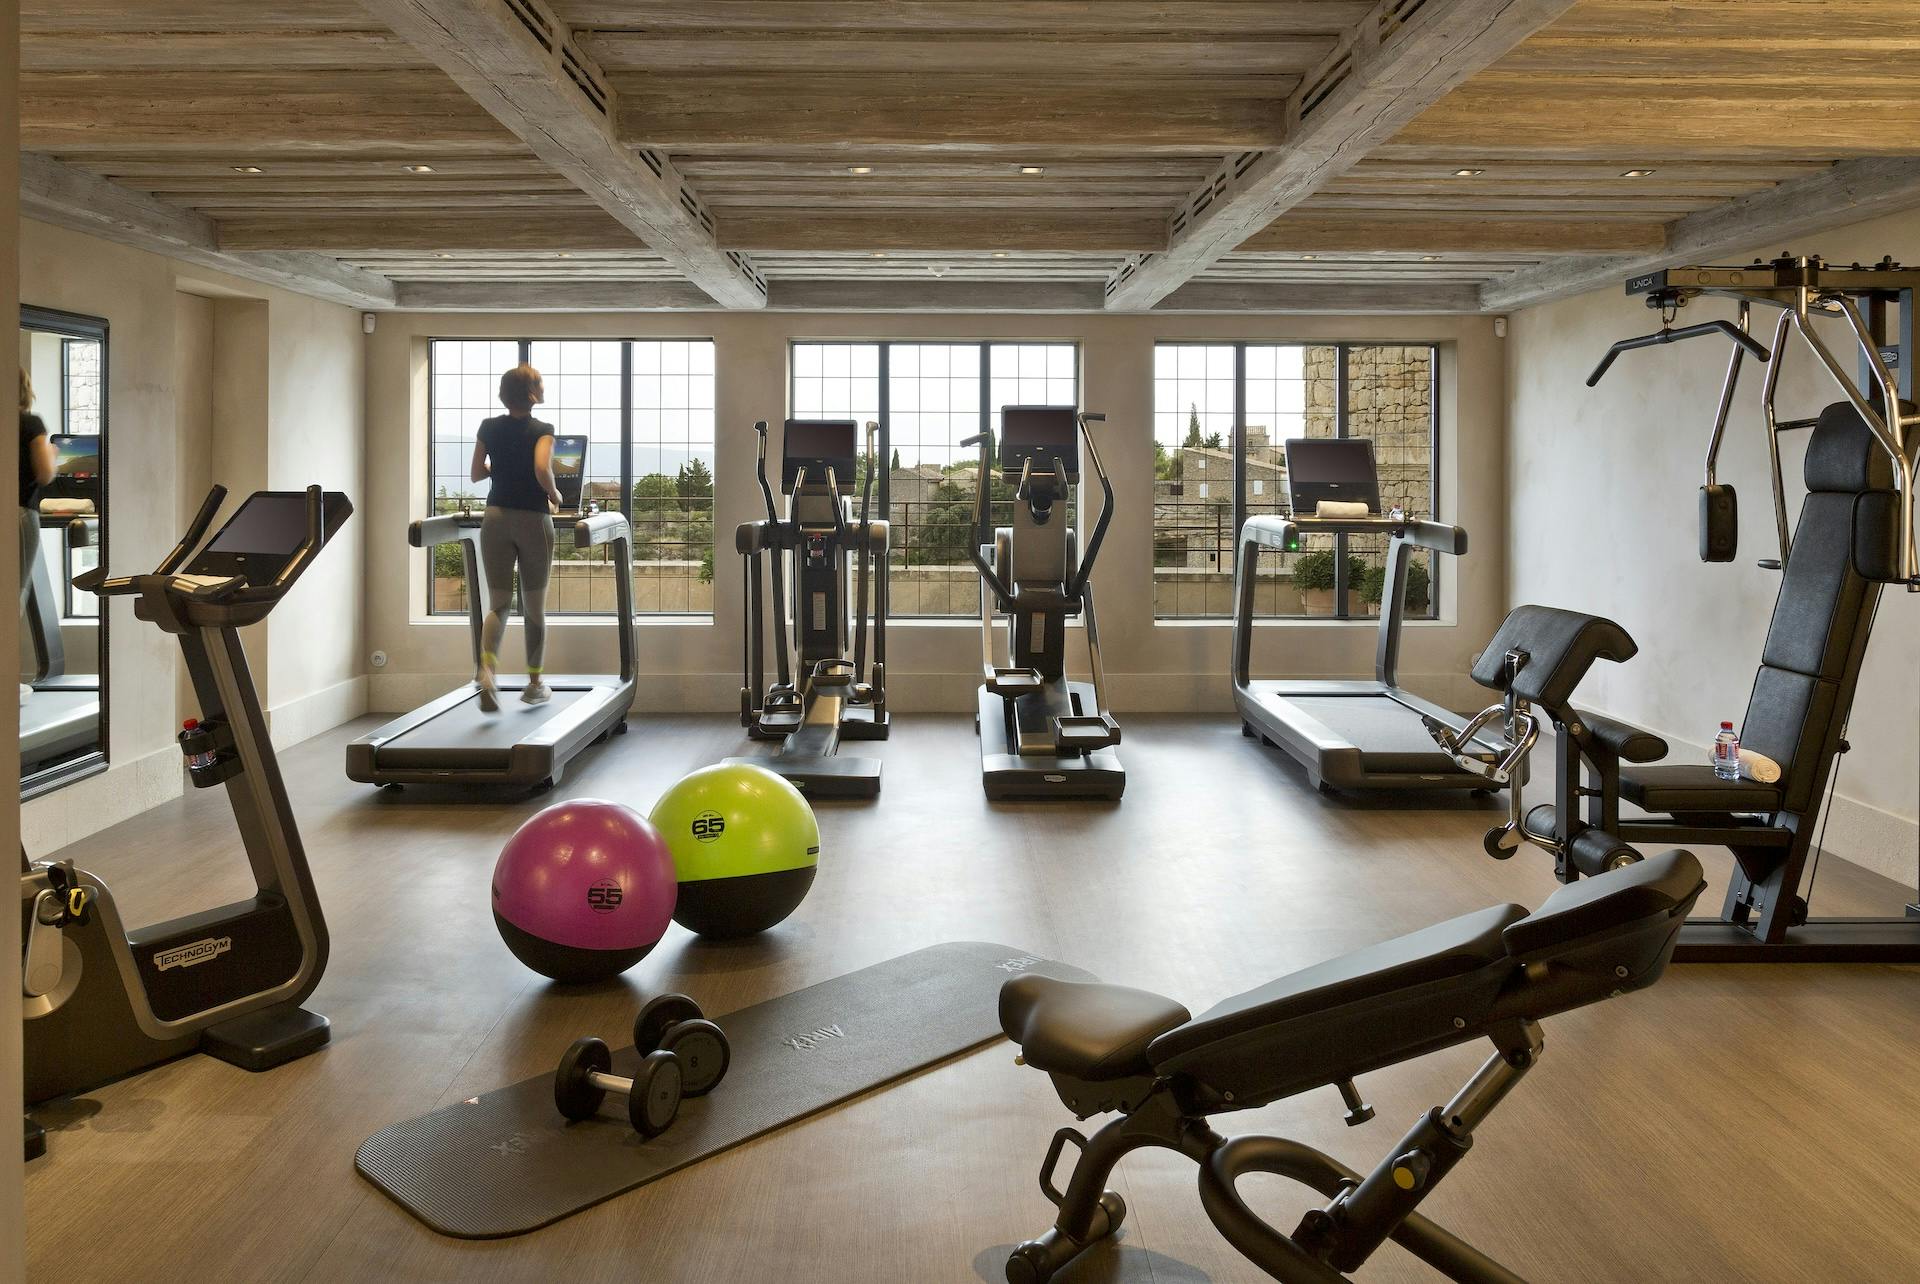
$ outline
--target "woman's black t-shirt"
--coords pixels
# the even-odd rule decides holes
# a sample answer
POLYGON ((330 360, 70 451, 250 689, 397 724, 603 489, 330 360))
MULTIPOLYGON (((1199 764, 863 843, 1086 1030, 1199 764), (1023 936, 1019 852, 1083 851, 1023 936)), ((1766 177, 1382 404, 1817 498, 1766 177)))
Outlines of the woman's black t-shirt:
POLYGON ((486 451, 491 473, 491 485, 487 506, 547 513, 550 507, 549 499, 535 472, 535 449, 540 439, 555 434, 552 426, 536 419, 501 415, 486 420, 479 426, 477 438, 486 451))
POLYGON ((22 412, 20 418, 21 434, 19 474, 19 502, 22 508, 34 509, 38 507, 40 496, 40 486, 36 479, 31 450, 32 442, 48 435, 48 430, 40 417, 29 412, 22 412))

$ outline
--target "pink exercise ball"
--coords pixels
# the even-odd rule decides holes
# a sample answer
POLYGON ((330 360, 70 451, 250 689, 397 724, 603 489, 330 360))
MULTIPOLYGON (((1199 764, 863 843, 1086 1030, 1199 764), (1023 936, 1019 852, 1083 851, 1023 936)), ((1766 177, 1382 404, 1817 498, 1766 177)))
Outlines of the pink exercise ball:
POLYGON ((509 949, 528 967, 560 982, 582 982, 606 979, 626 971, 650 952, 666 931, 676 906, 677 884, 672 854, 661 834, 644 816, 620 804, 598 799, 574 799, 550 805, 520 826, 503 847, 492 878, 492 905, 496 925, 509 949))

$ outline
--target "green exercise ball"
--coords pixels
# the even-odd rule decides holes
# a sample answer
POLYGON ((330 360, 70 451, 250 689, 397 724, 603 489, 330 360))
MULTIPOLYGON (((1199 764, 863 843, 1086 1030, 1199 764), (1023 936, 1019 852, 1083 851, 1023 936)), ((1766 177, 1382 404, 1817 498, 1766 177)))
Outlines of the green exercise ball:
POLYGON ((653 809, 649 820, 665 836, 679 879, 674 920, 700 936, 718 938, 740 937, 766 930, 785 919, 801 903, 814 881, 820 844, 817 820, 801 792, 776 773, 755 765, 735 763, 710 766, 690 773, 667 791, 653 809))

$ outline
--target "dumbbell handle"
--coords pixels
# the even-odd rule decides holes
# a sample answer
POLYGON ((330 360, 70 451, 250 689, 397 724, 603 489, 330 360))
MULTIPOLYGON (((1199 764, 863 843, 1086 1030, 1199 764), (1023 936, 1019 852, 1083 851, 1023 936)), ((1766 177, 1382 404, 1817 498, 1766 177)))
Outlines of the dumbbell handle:
POLYGON ((633 1091, 634 1083, 633 1079, 614 1075, 598 1071, 588 1071, 586 1078, 591 1085, 604 1091, 628 1096, 633 1091))

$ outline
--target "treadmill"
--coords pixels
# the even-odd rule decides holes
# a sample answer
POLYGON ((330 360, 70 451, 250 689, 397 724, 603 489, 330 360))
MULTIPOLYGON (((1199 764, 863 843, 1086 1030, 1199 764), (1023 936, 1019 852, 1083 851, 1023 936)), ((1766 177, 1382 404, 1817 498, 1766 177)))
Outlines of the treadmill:
MULTIPOLYGON (((1285 441, 1290 514, 1249 516, 1242 528, 1236 578, 1232 665, 1234 697, 1244 734, 1287 752, 1305 768, 1310 783, 1321 792, 1392 790, 1493 790, 1490 780, 1460 767, 1427 733, 1423 717, 1460 730, 1466 719, 1396 685, 1396 674, 1408 567, 1415 548, 1458 557, 1467 551, 1467 534, 1460 527, 1413 519, 1398 510, 1382 513, 1372 440, 1361 438, 1304 438, 1285 441), (1373 679, 1254 679, 1250 676, 1257 561, 1262 551, 1298 552, 1308 534, 1386 535, 1389 539, 1373 679)), ((1477 737, 1467 752, 1491 764, 1502 752, 1496 742, 1477 737)))
MULTIPOLYGON (((565 507, 552 517, 560 534, 579 549, 610 546, 614 568, 619 667, 617 675, 545 675, 552 698, 543 705, 525 705, 517 697, 528 681, 525 675, 498 674, 499 710, 491 714, 480 709, 478 683, 471 681, 349 743, 345 767, 350 780, 383 786, 412 784, 501 785, 538 791, 560 782, 569 761, 587 747, 624 732, 636 689, 631 537, 629 520, 620 512, 580 512, 586 437, 556 437, 553 470, 565 507)), ((478 545, 482 512, 468 510, 412 522, 408 542, 423 550, 458 541, 465 570, 472 662, 479 665, 487 598, 485 571, 478 545)))
MULTIPOLYGON (((21 774, 29 775, 103 748, 98 673, 68 674, 61 625, 61 597, 47 568, 45 556, 34 557, 26 597, 25 621, 36 665, 31 681, 32 694, 19 706, 21 774)), ((68 566, 67 549, 89 545, 98 516, 43 514, 40 519, 43 540, 57 533, 63 544, 60 566, 68 566)))

